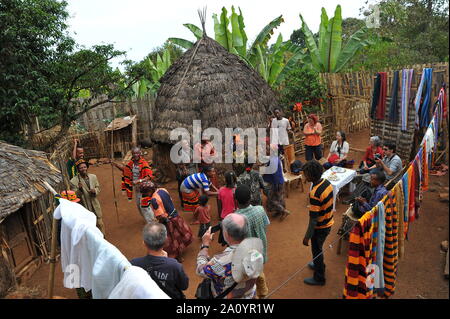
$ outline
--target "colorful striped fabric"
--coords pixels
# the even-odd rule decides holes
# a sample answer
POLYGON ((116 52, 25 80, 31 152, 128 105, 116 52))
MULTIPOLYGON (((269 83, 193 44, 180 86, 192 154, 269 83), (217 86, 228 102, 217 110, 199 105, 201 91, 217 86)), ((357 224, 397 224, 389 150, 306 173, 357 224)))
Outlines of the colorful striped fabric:
POLYGON ((403 189, 404 199, 404 207, 403 211, 404 221, 404 232, 405 238, 407 238, 409 222, 409 178, 408 171, 406 171, 402 178, 403 189))
POLYGON ((385 116, 386 105, 387 87, 387 73, 385 72, 380 72, 381 78, 380 92, 378 104, 376 111, 376 119, 381 120, 383 120, 385 116))
POLYGON ((422 173, 423 171, 422 185, 423 191, 427 191, 428 189, 429 182, 428 159, 428 154, 426 141, 424 140, 422 147, 423 147, 422 158, 422 173))
POLYGON ((419 129, 419 112, 422 98, 423 88, 425 84, 425 69, 423 69, 420 82, 417 90, 416 95, 414 102, 415 110, 415 125, 416 129, 419 129))
POLYGON ((373 289, 368 289, 366 282, 368 279, 367 266, 372 264, 375 259, 375 254, 373 248, 373 242, 372 238, 375 224, 373 221, 373 215, 377 214, 377 207, 375 206, 372 210, 361 217, 350 233, 347 266, 345 272, 345 284, 343 294, 344 299, 368 299, 373 297, 373 289))
POLYGON ((425 84, 424 82, 425 88, 424 86, 425 93, 423 97, 423 100, 420 111, 420 127, 423 128, 428 126, 430 121, 430 115, 432 103, 431 101, 432 97, 432 75, 433 69, 431 68, 426 68, 425 70, 424 68, 425 78, 425 84))
POLYGON ((384 287, 384 297, 388 297, 394 294, 397 274, 398 256, 399 219, 395 193, 391 192, 384 201, 385 207, 385 229, 386 227, 385 237, 383 261, 384 287))
MULTIPOLYGON (((378 237, 376 243, 374 240, 374 244, 376 247, 376 256, 375 263, 378 267, 378 269, 383 269, 383 259, 385 247, 386 226, 385 207, 384 203, 386 196, 377 204, 378 212, 376 222, 378 225, 378 232, 377 230, 378 237)), ((382 294, 385 286, 384 273, 380 271, 379 276, 379 280, 377 290, 382 294)))
POLYGON ((401 127, 402 131, 407 131, 408 115, 409 104, 410 102, 411 85, 414 69, 403 69, 402 72, 402 84, 401 107, 401 127))
POLYGON ((396 200, 396 208, 398 216, 397 221, 398 219, 398 257, 399 259, 403 257, 404 255, 404 241, 405 237, 404 226, 404 199, 403 186, 403 182, 401 179, 394 187, 392 190, 395 196, 396 200))

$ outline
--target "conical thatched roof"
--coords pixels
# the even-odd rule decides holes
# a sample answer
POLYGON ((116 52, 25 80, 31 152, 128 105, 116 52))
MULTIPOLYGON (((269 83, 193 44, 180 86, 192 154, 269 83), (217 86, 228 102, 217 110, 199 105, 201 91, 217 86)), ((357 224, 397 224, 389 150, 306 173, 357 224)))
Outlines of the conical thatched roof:
POLYGON ((10 145, 0 141, 0 221, 23 206, 26 203, 36 199, 47 191, 43 183, 44 180, 54 188, 62 181, 61 173, 48 160, 45 153, 37 151, 24 149, 17 146, 10 145))
POLYGON ((229 52, 213 39, 204 35, 198 42, 173 64, 161 79, 161 85, 156 99, 154 129, 152 137, 154 142, 170 143, 169 136, 170 131, 178 127, 187 128, 192 134, 192 120, 201 120, 203 130, 209 127, 216 127, 220 129, 237 127, 245 128, 254 127, 265 128, 267 119, 266 111, 277 106, 276 99, 274 93, 264 79, 237 56, 229 52))

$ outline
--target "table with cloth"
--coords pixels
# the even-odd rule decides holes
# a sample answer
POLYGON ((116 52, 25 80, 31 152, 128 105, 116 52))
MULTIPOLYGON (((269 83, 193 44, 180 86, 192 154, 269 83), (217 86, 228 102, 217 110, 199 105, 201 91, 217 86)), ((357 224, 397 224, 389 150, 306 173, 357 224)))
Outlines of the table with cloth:
POLYGON ((335 210, 336 200, 338 194, 340 189, 344 186, 351 182, 356 175, 358 173, 354 170, 345 168, 339 168, 339 170, 342 170, 342 173, 335 173, 334 170, 337 169, 332 167, 324 172, 321 177, 329 180, 332 185, 333 189, 333 210, 335 210), (333 180, 333 178, 329 178, 334 175, 338 177, 338 180, 333 180))

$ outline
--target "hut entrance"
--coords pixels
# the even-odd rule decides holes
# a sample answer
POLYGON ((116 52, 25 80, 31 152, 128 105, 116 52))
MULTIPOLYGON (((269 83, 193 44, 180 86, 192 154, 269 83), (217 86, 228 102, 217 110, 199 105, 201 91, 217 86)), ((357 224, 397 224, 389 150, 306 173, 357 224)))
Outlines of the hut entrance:
POLYGON ((15 213, 7 217, 0 225, 0 232, 2 240, 1 245, 3 257, 6 259, 13 268, 14 272, 19 283, 30 277, 33 272, 37 269, 40 260, 32 244, 31 235, 27 230, 24 217, 27 209, 23 207, 15 213))

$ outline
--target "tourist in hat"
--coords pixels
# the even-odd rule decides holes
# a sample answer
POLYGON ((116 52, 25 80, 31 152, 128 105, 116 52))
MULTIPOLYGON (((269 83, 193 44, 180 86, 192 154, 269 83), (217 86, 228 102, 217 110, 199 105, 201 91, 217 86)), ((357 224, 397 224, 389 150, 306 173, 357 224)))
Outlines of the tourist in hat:
POLYGON ((165 244, 164 249, 170 258, 176 258, 179 262, 183 261, 182 253, 191 243, 193 239, 192 231, 189 226, 179 214, 175 208, 173 201, 168 191, 163 188, 158 188, 152 181, 146 181, 142 183, 140 190, 142 194, 141 206, 144 208, 150 208, 154 216, 158 221, 166 226, 168 239, 165 244))
POLYGON ((71 190, 75 191, 77 195, 81 200, 80 204, 90 211, 94 213, 97 217, 97 226, 105 235, 105 229, 104 224, 102 218, 102 212, 100 203, 97 197, 100 192, 100 186, 96 175, 88 173, 88 166, 85 160, 79 160, 76 164, 78 174, 70 180, 71 190))
POLYGON ((197 267, 196 272, 200 277, 211 279, 211 292, 213 297, 217 297, 225 292, 229 292, 223 297, 226 299, 254 299, 256 292, 256 281, 263 270, 264 259, 262 254, 263 248, 262 241, 258 238, 248 238, 248 232, 247 219, 244 215, 233 213, 226 216, 221 225, 224 237, 229 246, 222 252, 215 255, 211 258, 209 255, 209 248, 213 238, 211 228, 202 236, 202 245, 199 253, 197 257, 197 267))

